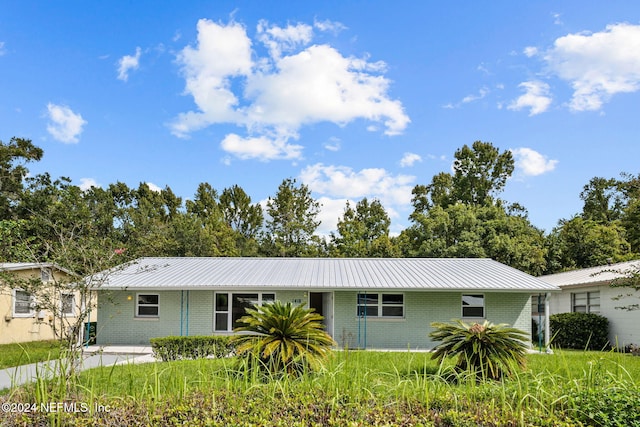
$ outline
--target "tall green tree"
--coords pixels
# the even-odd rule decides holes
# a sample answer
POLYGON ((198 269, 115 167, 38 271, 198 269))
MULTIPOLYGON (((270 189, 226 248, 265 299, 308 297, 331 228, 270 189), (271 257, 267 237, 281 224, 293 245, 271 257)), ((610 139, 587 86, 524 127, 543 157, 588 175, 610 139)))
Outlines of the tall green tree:
POLYGON ((0 220, 9 219, 16 219, 14 210, 15 204, 19 202, 24 184, 24 180, 28 174, 27 163, 41 160, 43 153, 42 149, 32 144, 31 140, 13 137, 8 144, 0 141, 0 220))
POLYGON ((612 178, 608 179, 600 177, 593 177, 588 184, 584 186, 583 190, 580 194, 580 198, 584 201, 582 217, 587 220, 592 220, 601 223, 610 223, 620 218, 624 207, 624 196, 620 190, 620 181, 612 178))
POLYGON ((501 152, 489 142, 475 141, 471 147, 465 145, 454 153, 454 173, 452 181, 455 200, 463 203, 475 205, 485 205, 491 202, 504 188, 508 179, 514 171, 514 162, 511 152, 508 150, 501 152))
POLYGON ((624 261, 634 257, 631 247, 625 237, 626 233, 619 221, 608 223, 603 223, 588 219, 584 219, 580 216, 576 216, 568 220, 561 220, 558 227, 553 230, 551 238, 555 247, 553 251, 556 255, 555 265, 562 269, 585 268, 603 265, 613 262, 624 261))
POLYGON ((514 169, 514 162, 510 151, 501 152, 489 142, 475 141, 471 147, 465 146, 455 152, 454 173, 441 172, 433 177, 430 185, 418 185, 414 187, 412 203, 415 211, 409 216, 413 224, 402 232, 398 241, 404 255, 414 257, 488 257, 533 274, 541 274, 546 267, 545 255, 547 251, 543 232, 530 223, 525 209, 517 204, 508 205, 497 197, 506 184, 514 169))
POLYGON ((332 246, 331 255, 345 257, 391 257, 399 255, 389 236, 390 219, 380 200, 373 200, 370 204, 367 198, 363 198, 353 208, 348 201, 342 217, 337 224, 338 234, 332 233, 330 237, 332 246))
POLYGON ((255 256, 258 252, 258 244, 259 234, 262 229, 264 221, 264 216, 262 208, 259 204, 252 204, 250 196, 237 184, 229 188, 225 188, 220 196, 220 207, 225 221, 235 234, 237 248, 242 256, 255 256))
POLYGON ((309 188, 303 184, 297 185, 296 179, 285 179, 279 186, 275 196, 268 199, 266 209, 268 216, 266 224, 268 235, 268 240, 273 248, 272 255, 283 256, 307 256, 316 252, 317 240, 312 237, 320 223, 317 218, 321 204, 312 198, 309 188))
POLYGON ((200 183, 193 200, 186 200, 186 212, 180 213, 172 223, 173 237, 173 247, 171 251, 174 256, 233 256, 238 254, 235 243, 233 231, 225 221, 218 198, 218 192, 208 183, 200 183))

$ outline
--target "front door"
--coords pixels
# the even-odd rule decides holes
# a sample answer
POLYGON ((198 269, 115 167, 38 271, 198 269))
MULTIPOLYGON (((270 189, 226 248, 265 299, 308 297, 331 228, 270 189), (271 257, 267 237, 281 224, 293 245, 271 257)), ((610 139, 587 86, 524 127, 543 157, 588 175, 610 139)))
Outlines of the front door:
POLYGON ((323 323, 327 332, 333 337, 333 292, 309 292, 309 307, 314 309, 319 314, 323 316, 323 323))

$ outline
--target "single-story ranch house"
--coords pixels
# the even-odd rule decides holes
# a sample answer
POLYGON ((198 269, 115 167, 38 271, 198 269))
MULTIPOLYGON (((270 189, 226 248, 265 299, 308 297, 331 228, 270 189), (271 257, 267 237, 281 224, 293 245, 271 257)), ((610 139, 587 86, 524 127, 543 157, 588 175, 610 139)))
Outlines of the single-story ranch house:
POLYGON ((326 329, 341 347, 391 349, 428 349, 436 345, 428 337, 431 322, 461 319, 470 322, 506 323, 526 331, 531 331, 531 295, 535 293, 545 294, 559 290, 556 286, 490 259, 370 258, 142 258, 111 273, 98 289, 98 311, 97 344, 102 345, 125 345, 148 344, 151 338, 172 335, 189 335, 232 334, 237 320, 245 314, 245 307, 277 300, 307 305, 323 315, 326 329))
POLYGON ((627 272, 640 272, 640 260, 576 270, 551 275, 541 276, 541 280, 559 287, 562 291, 552 295, 549 303, 550 313, 581 312, 597 313, 609 319, 609 340, 612 345, 623 348, 631 344, 640 345, 640 307, 630 307, 639 303, 640 291, 636 292, 632 289, 621 287, 610 287, 611 282, 627 276, 627 272))

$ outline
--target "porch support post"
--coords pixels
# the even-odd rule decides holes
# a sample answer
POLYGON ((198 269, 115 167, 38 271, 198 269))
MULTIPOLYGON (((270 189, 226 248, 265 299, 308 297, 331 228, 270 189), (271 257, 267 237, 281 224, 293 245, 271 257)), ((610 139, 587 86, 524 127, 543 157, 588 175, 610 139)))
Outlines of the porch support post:
POLYGON ((551 294, 550 293, 546 293, 545 298, 545 346, 547 349, 547 351, 549 351, 548 347, 550 342, 550 315, 551 317, 550 308, 550 298, 551 294))

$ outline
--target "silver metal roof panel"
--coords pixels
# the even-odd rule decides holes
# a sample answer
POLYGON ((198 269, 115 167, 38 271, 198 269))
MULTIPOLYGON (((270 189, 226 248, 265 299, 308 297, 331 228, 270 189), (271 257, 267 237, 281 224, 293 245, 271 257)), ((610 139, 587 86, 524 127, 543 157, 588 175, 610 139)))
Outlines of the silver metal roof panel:
POLYGON ((631 261, 602 266, 588 268, 553 274, 549 275, 541 276, 540 279, 546 282, 560 287, 567 286, 583 285, 586 284, 606 282, 619 278, 624 277, 623 272, 631 269, 637 271, 640 267, 640 260, 631 261))
POLYGON ((397 290, 438 290, 535 292, 558 291, 557 287, 525 273, 490 259, 394 258, 142 258, 104 275, 106 279, 96 289, 146 289, 150 290, 189 289, 258 289, 264 288, 333 290, 340 289, 397 290))

